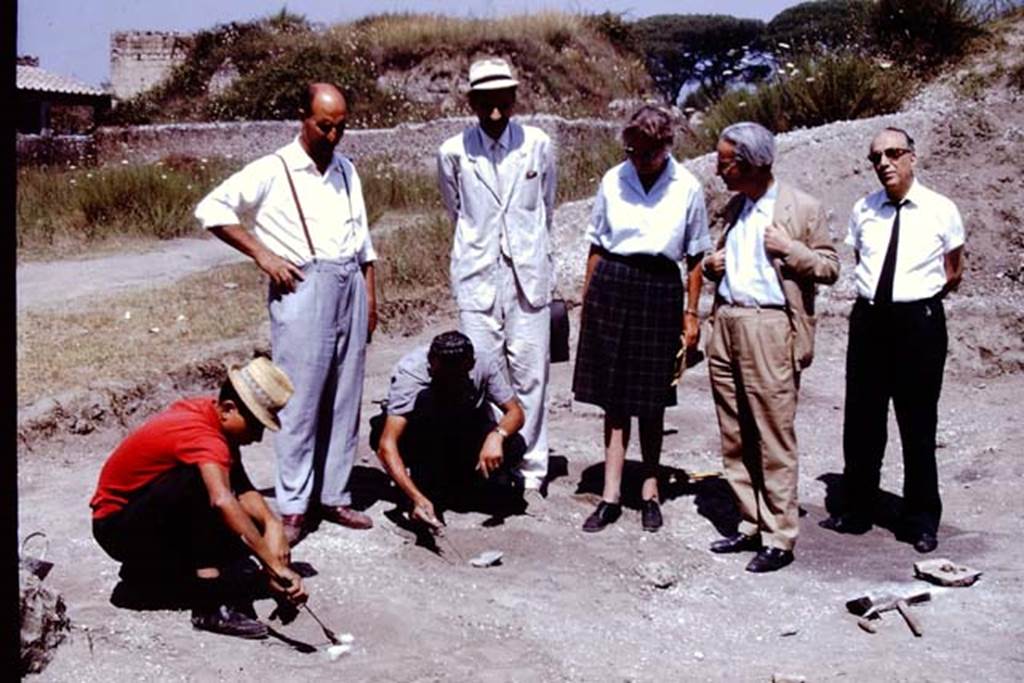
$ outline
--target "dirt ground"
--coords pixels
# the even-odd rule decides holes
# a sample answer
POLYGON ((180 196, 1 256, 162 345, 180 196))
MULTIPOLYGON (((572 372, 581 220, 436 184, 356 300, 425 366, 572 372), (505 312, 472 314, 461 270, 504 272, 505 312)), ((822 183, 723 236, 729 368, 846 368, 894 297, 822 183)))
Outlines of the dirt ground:
MULTIPOLYGON (((771 575, 753 575, 742 570, 749 556, 716 556, 706 547, 736 520, 725 482, 714 477, 692 482, 688 475, 720 470, 719 437, 704 364, 685 375, 677 406, 667 412, 662 494, 666 526, 654 535, 640 530, 635 472, 627 467, 626 514, 599 535, 580 532, 601 485, 600 412, 571 401, 571 364, 554 365, 550 396, 553 479, 544 498, 531 496, 527 512, 495 525, 482 513, 449 514, 442 557, 421 546, 389 517, 395 494, 366 443, 352 480, 356 499, 376 521, 373 530, 358 532, 327 524, 295 548, 294 559, 312 566, 310 605, 331 628, 355 636, 352 654, 330 663, 321 631, 307 614, 279 631, 318 648, 305 655, 279 639, 248 642, 193 631, 184 611, 130 612, 108 604, 118 570, 91 538, 88 504, 100 466, 126 429, 103 421, 89 434, 38 435, 18 448, 20 534, 42 529, 52 540, 49 557, 57 565, 46 582, 64 593, 75 628, 39 681, 193 680, 524 681, 771 681, 773 674, 802 675, 809 681, 1016 681, 1024 678, 1024 546, 1020 541, 1024 438, 1019 397, 1024 389, 1024 216, 1019 207, 1024 184, 1024 112, 1020 95, 995 86, 982 98, 957 97, 955 73, 899 115, 837 124, 780 137, 778 173, 824 199, 839 243, 852 201, 876 186, 863 158, 872 134, 885 124, 910 127, 918 139, 920 178, 958 201, 968 229, 968 270, 963 289, 948 301, 951 347, 940 411, 938 463, 945 511, 935 554, 985 572, 973 588, 933 589, 933 601, 913 608, 924 626, 924 636, 916 639, 897 616, 886 615, 874 636, 861 631, 843 606, 847 599, 878 590, 907 591, 929 587, 913 578, 913 562, 923 558, 888 529, 897 511, 903 472, 895 423, 883 474, 883 524, 862 537, 841 536, 818 528, 842 471, 841 439, 846 321, 852 297, 852 255, 842 248, 843 276, 822 300, 816 360, 803 377, 797 423, 800 451, 801 534, 793 566, 771 575), (490 548, 505 552, 501 566, 477 570, 460 561, 490 548)), ((363 418, 376 412, 371 400, 384 397, 391 368, 404 352, 455 324, 437 314, 413 336, 378 336, 369 350, 363 418)), ((586 250, 579 237, 589 203, 562 206, 556 221, 556 258, 562 283, 579 283, 586 250)), ((272 486, 274 453, 268 441, 246 450, 245 457, 257 486, 272 486)), ((128 422, 176 397, 163 385, 128 422)), ((43 307, 54 274, 42 276, 41 295, 28 295, 19 268, 19 289, 43 307)), ((1018 21, 1004 53, 1017 60, 1024 30, 1018 21)), ((689 166, 709 182, 711 161, 698 158, 689 166)), ((256 610, 267 618, 272 603, 261 602, 256 610)))
MULTIPOLYGON (((450 514, 443 558, 418 545, 385 514, 394 507, 376 458, 366 449, 354 475, 359 498, 375 521, 374 529, 362 533, 327 524, 294 549, 294 560, 310 563, 319 573, 308 580, 312 607, 334 630, 355 636, 354 652, 333 664, 326 656, 324 635, 306 614, 280 632, 318 647, 317 653, 301 654, 280 640, 248 642, 193 631, 184 612, 130 612, 108 604, 118 568, 91 539, 87 505, 100 465, 123 432, 111 429, 80 438, 51 441, 19 461, 20 529, 49 533, 56 568, 46 581, 64 593, 75 628, 39 680, 234 680, 239 679, 409 681, 458 680, 628 681, 679 680, 769 681, 774 673, 802 674, 809 680, 1018 680, 1024 672, 1021 630, 1022 598, 1019 483, 1024 465, 1016 456, 1024 447, 1018 396, 1024 383, 1018 374, 987 379, 949 378, 940 408, 939 460, 945 511, 936 554, 986 572, 973 588, 935 589, 933 602, 914 608, 925 626, 924 638, 914 638, 898 617, 886 616, 876 636, 860 631, 842 603, 869 590, 922 588, 911 567, 921 556, 883 527, 861 537, 838 536, 817 527, 841 467, 840 444, 845 321, 825 318, 816 363, 804 376, 797 424, 800 441, 802 528, 795 564, 779 573, 756 576, 743 571, 747 556, 715 556, 705 549, 734 516, 721 479, 689 483, 686 473, 718 470, 718 434, 704 365, 684 377, 679 406, 668 411, 663 495, 666 526, 657 534, 642 533, 635 507, 602 534, 580 532, 600 485, 600 414, 571 400, 569 364, 555 365, 552 384, 552 459, 557 476, 544 498, 531 498, 526 514, 489 527, 483 513, 450 514), (466 559, 488 548, 505 551, 502 566, 478 570, 460 562, 452 546, 466 559)), ((444 320, 416 337, 380 339, 369 350, 366 401, 383 396, 390 367, 404 351, 451 324, 444 320)), ((272 486, 273 456, 269 441, 244 453, 257 486, 272 486)), ((898 495, 902 475, 897 441, 888 452, 883 482, 885 490, 898 495)), ((273 603, 261 601, 256 609, 265 618, 273 603)))

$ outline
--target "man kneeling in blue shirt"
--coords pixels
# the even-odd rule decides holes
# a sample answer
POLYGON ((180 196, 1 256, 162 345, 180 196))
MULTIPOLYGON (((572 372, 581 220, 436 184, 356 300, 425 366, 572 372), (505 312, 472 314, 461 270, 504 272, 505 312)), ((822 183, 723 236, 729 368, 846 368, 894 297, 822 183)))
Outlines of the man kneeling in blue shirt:
MULTIPOLYGON (((514 470, 525 452, 525 442, 518 433, 524 423, 524 412, 498 359, 483 355, 475 356, 471 340, 460 332, 449 331, 435 337, 429 346, 419 347, 403 357, 393 370, 387 403, 387 413, 378 444, 375 437, 379 424, 371 432, 371 444, 377 451, 382 463, 412 505, 410 517, 437 529, 443 525, 438 515, 441 510, 458 506, 476 493, 487 493, 486 484, 514 483, 514 470), (496 425, 492 405, 501 409, 502 415, 496 425)), ((498 502, 495 496, 488 496, 490 503, 498 502)))

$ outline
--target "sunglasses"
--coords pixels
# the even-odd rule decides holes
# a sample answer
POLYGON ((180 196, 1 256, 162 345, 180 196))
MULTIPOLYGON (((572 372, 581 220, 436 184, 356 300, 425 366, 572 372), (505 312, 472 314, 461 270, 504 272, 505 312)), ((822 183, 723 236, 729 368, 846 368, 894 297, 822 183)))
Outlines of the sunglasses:
POLYGON ((320 122, 315 125, 323 136, 329 135, 331 131, 336 131, 340 137, 344 134, 346 127, 346 123, 345 121, 334 124, 327 122, 320 122))
POLYGON ((874 165, 879 165, 883 155, 888 159, 892 161, 897 161, 905 155, 912 152, 913 150, 906 148, 887 148, 880 153, 878 152, 871 152, 866 158, 874 165))

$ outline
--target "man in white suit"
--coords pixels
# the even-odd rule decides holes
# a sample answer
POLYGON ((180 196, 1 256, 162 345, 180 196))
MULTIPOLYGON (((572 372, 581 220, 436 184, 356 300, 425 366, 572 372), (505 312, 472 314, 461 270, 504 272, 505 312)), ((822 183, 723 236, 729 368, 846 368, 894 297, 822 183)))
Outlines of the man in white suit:
POLYGON ((540 489, 547 475, 548 449, 546 403, 549 372, 550 300, 554 282, 549 247, 549 234, 554 208, 556 179, 553 144, 542 130, 509 121, 516 101, 516 82, 506 61, 492 57, 471 64, 469 102, 479 122, 443 143, 438 153, 438 175, 442 199, 456 228, 449 271, 463 330, 479 353, 506 358, 512 384, 525 410, 525 424, 521 432, 528 447, 519 471, 526 489, 540 489))

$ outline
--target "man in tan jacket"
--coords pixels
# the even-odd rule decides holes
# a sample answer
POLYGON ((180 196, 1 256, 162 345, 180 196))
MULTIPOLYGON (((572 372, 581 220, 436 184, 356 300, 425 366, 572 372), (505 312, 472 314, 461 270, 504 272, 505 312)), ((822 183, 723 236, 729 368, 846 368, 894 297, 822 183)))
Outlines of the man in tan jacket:
POLYGON ((712 332, 708 345, 709 370, 721 435, 725 474, 738 504, 741 520, 737 533, 712 543, 711 550, 717 553, 758 551, 745 569, 755 573, 775 571, 791 564, 798 531, 798 461, 794 423, 801 370, 809 365, 813 356, 815 286, 832 283, 838 278, 839 265, 821 203, 772 177, 775 148, 772 133, 757 123, 743 122, 728 126, 719 137, 717 173, 729 189, 737 192, 723 211, 723 228, 715 250, 704 261, 705 276, 717 283, 712 332))

